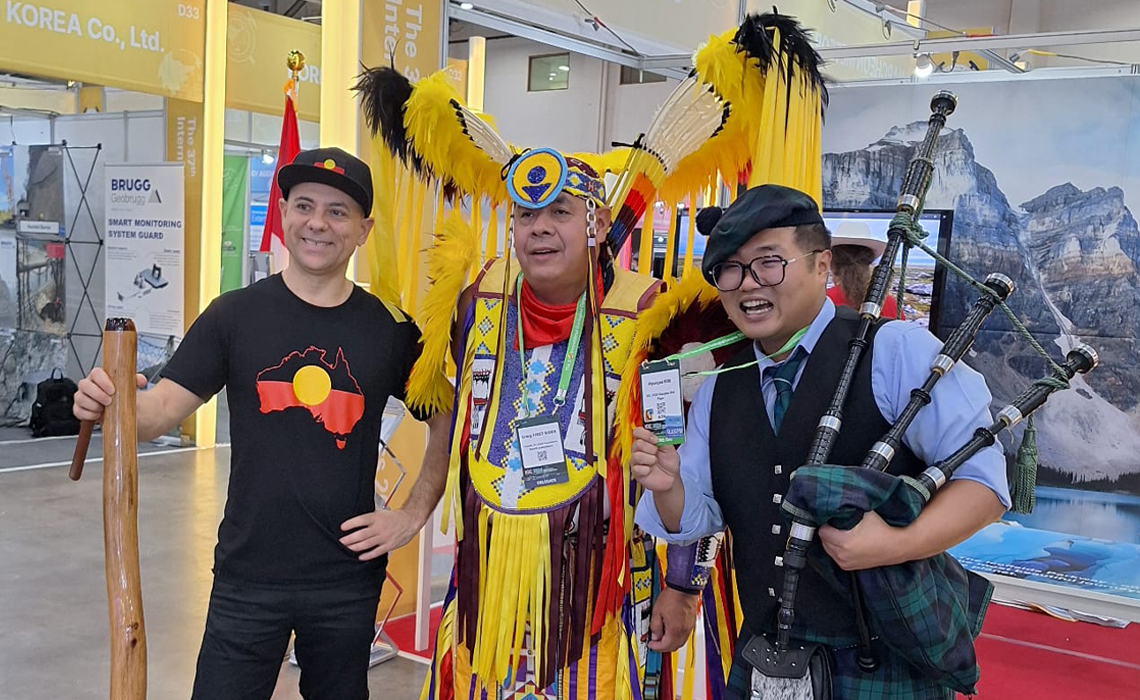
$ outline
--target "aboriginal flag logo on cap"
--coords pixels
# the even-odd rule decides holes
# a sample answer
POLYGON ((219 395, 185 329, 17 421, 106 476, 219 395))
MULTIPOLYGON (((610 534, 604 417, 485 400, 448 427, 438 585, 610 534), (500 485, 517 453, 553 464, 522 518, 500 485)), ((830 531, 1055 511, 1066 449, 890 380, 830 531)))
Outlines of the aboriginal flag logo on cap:
POLYGON ((327 351, 313 346, 301 352, 293 351, 277 365, 263 370, 255 377, 261 413, 266 414, 296 408, 307 410, 314 421, 334 436, 338 449, 344 449, 347 438, 363 415, 365 406, 363 393, 351 371, 342 349, 338 349, 332 365, 326 361, 327 351))

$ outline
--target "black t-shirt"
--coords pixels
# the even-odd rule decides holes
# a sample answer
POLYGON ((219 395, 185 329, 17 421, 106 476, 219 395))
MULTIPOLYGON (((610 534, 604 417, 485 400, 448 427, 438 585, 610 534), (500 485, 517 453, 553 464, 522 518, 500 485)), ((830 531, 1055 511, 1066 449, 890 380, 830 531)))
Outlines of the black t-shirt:
POLYGON ((407 317, 358 287, 342 305, 327 308, 310 305, 293 294, 278 274, 241 289, 220 296, 193 324, 162 374, 205 400, 227 387, 230 413, 231 467, 228 495, 215 552, 215 574, 226 578, 266 584, 303 585, 382 576, 387 557, 364 563, 339 542, 341 522, 374 509, 374 487, 382 413, 390 396, 403 400, 406 381, 419 350, 419 330, 407 317))

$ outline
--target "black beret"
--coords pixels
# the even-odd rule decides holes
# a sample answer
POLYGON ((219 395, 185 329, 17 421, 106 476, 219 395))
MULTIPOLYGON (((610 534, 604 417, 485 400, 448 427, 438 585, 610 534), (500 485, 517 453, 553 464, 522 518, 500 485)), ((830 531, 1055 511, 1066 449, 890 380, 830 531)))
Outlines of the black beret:
POLYGON ((713 268, 731 256, 754 235, 766 229, 798 226, 824 223, 817 204, 809 195, 794 189, 780 185, 766 184, 748 190, 738 197, 724 212, 710 234, 702 263, 702 273, 709 284, 715 284, 712 273, 713 268))

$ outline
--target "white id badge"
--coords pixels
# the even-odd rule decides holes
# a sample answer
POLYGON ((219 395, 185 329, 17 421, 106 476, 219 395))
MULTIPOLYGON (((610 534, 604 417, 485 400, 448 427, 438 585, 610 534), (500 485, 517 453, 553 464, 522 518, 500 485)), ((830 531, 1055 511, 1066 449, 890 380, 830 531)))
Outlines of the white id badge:
POLYGON ((642 417, 644 426, 656 435, 658 444, 678 445, 684 442, 684 414, 679 365, 678 361, 657 361, 643 364, 640 369, 642 417))
POLYGON ((548 416, 540 416, 519 420, 516 424, 516 431, 523 470, 524 487, 528 490, 544 486, 567 483, 569 479, 560 426, 556 418, 548 416))

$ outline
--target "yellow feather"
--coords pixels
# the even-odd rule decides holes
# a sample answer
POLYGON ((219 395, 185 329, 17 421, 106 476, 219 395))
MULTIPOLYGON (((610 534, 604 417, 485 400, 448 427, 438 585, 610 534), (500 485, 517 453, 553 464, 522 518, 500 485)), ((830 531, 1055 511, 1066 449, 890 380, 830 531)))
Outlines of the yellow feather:
POLYGON ((408 407, 414 410, 426 409, 431 412, 452 410, 453 389, 444 372, 450 347, 451 325, 457 301, 465 283, 464 275, 469 261, 478 254, 478 239, 456 208, 444 223, 429 254, 428 267, 429 286, 418 316, 418 321, 422 331, 423 349, 409 377, 406 395, 408 407))
POLYGON ((398 306, 400 302, 399 268, 396 255, 396 228, 395 221, 396 199, 396 161, 380 139, 372 139, 373 190, 376 194, 373 211, 374 226, 367 245, 370 277, 370 291, 385 302, 398 306))
POLYGON ((668 207, 669 217, 669 229, 668 236, 666 240, 666 249, 663 268, 663 276, 666 281, 673 282, 673 270, 675 265, 676 255, 676 244, 678 224, 677 210, 675 206, 668 207))
MULTIPOLYGON (((439 71, 417 82, 406 104, 404 123, 407 134, 415 150, 434 175, 452 180, 464 193, 489 197, 494 204, 504 201, 507 196, 505 184, 500 174, 504 164, 495 161, 466 134, 453 102, 463 105, 459 95, 448 79, 445 71, 439 71)), ((486 117, 480 116, 485 121, 490 122, 486 117)))
POLYGON ((601 175, 609 173, 620 173, 625 169, 630 157, 631 148, 621 147, 602 154, 584 152, 569 154, 570 157, 583 161, 592 167, 601 175))
POLYGON ((704 86, 712 89, 729 104, 729 116, 722 129, 693 153, 681 160, 659 188, 663 201, 678 201, 691 191, 706 188, 714 184, 717 173, 728 182, 734 182, 748 162, 758 123, 754 108, 762 97, 763 85, 754 61, 749 60, 733 41, 737 29, 733 29, 709 39, 695 54, 694 67, 704 86))
POLYGON ((688 196, 689 209, 688 210, 688 219, 687 242, 683 266, 681 274, 683 276, 693 263, 694 241, 696 231, 695 226, 698 196, 696 191, 692 191, 688 196))

